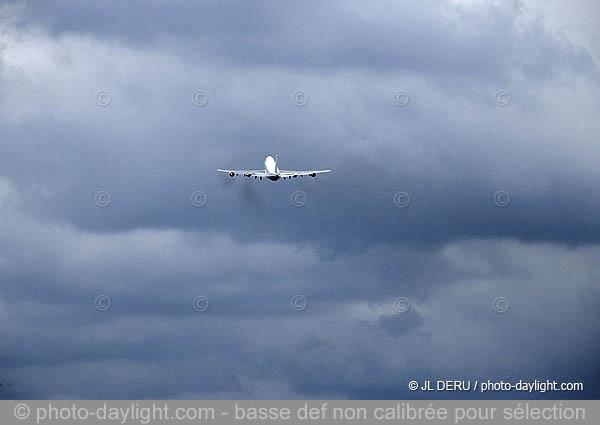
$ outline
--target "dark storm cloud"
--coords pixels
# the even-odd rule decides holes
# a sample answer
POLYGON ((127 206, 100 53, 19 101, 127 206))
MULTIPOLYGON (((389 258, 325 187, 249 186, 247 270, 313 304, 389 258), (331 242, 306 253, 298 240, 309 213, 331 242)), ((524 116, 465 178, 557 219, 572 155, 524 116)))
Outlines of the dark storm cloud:
MULTIPOLYGON (((406 111, 395 108, 384 91, 379 100, 355 109, 346 107, 346 99, 316 89, 307 110, 297 111, 288 98, 290 86, 273 105, 257 106, 261 110, 228 123, 222 119, 240 114, 245 107, 233 101, 234 92, 226 95, 230 102, 214 97, 204 111, 195 109, 183 91, 177 104, 170 98, 162 111, 181 114, 170 123, 159 111, 134 112, 118 103, 124 101, 116 95, 108 110, 91 110, 93 122, 69 123, 60 128, 32 123, 28 143, 41 154, 29 163, 18 167, 19 159, 32 148, 10 142, 3 147, 8 171, 25 185, 27 210, 73 223, 83 229, 109 231, 145 227, 210 229, 227 233, 243 240, 273 240, 315 243, 350 249, 383 242, 406 241, 429 244, 466 237, 515 237, 525 240, 556 240, 570 243, 595 242, 600 236, 597 168, 581 163, 559 137, 551 135, 545 140, 530 138, 531 129, 509 127, 506 114, 524 125, 528 117, 517 117, 527 106, 510 105, 516 112, 497 110, 481 101, 480 123, 461 123, 458 110, 441 117, 445 103, 422 111, 424 100, 416 96, 406 111), (334 173, 315 180, 307 177, 277 184, 230 178, 216 173, 216 167, 261 167, 264 154, 279 150, 283 168, 334 168, 334 173), (339 130, 338 124, 354 126, 353 120, 371 120, 383 129, 361 129, 375 132, 364 141, 350 129, 339 130), (109 208, 98 208, 93 201, 95 192, 108 190, 113 198, 109 208), (209 200, 204 208, 193 208, 189 197, 194 190, 204 190, 209 200), (306 192, 308 201, 304 208, 295 208, 289 199, 294 189, 306 192), (506 208, 498 208, 492 199, 498 190, 508 191, 512 199, 506 208), (400 191, 410 194, 410 204, 406 209, 394 206, 394 194, 400 191), (119 122, 119 117, 129 114, 136 123, 119 122), (431 120, 436 125, 418 130, 419 124, 431 120), (41 194, 44 185, 53 196, 41 194), (529 149, 528 144, 539 146, 540 150, 529 149)), ((596 149, 585 139, 573 142, 590 151, 590 158, 597 157, 596 149)), ((7 140, 20 140, 16 129, 8 129, 7 140)), ((262 94, 246 87, 250 99, 262 94)))
POLYGON ((416 311, 409 311, 408 312, 391 315, 382 315, 379 319, 379 325, 388 332, 393 335, 401 335, 414 328, 416 328, 423 324, 424 320, 416 311))
POLYGON ((565 135, 577 120, 589 121, 598 107, 591 99, 573 107, 562 93, 570 79, 586 82, 576 93, 598 92, 597 71, 586 52, 547 32, 538 18, 525 23, 518 3, 502 8, 464 9, 448 5, 393 6, 384 15, 381 4, 343 9, 331 4, 310 18, 277 5, 238 9, 221 4, 155 2, 148 6, 117 2, 91 6, 69 1, 57 7, 28 3, 16 9, 16 26, 35 41, 17 53, 25 52, 6 73, 5 105, 19 105, 6 113, 3 172, 23 188, 28 211, 73 223, 83 229, 110 231, 144 227, 212 229, 246 240, 257 239, 315 243, 338 251, 398 240, 429 244, 467 237, 515 237, 525 240, 556 240, 571 243, 598 242, 600 228, 597 197, 598 169, 581 162, 576 149, 585 149, 591 158, 599 157, 590 133, 565 135), (291 168, 334 168, 334 174, 323 177, 327 185, 306 178, 283 185, 231 182, 215 173, 215 167, 259 168, 266 153, 280 152, 282 165, 291 168), (259 33, 267 40, 280 37, 292 49, 283 56, 318 66, 321 56, 333 62, 330 72, 317 72, 269 58, 259 41, 248 48, 239 44, 259 33), (167 33, 187 41, 168 40, 141 48, 130 40, 134 35, 154 37, 167 33), (198 188, 208 193, 208 205, 201 211, 190 206, 189 197, 198 188), (198 57, 213 57, 210 51, 193 52, 198 43, 207 43, 226 56, 226 60, 197 61, 198 57), (191 103, 191 93, 200 86, 209 93, 209 105, 199 109, 191 103), (398 87, 408 90, 411 102, 404 108, 395 107, 391 97, 398 87), (92 201, 98 190, 111 192, 112 207, 99 210, 92 201), (309 104, 300 109, 291 103, 291 93, 300 88, 309 91, 309 104), (289 201, 292 190, 306 191, 309 204, 303 209, 294 208, 289 201), (98 89, 108 89, 113 98, 108 108, 99 108, 92 100, 98 89), (494 104, 493 95, 500 87, 508 90, 512 101, 505 109, 494 104), (410 207, 399 211, 392 202, 398 190, 411 194, 410 207), (510 208, 498 209, 492 198, 499 189, 511 194, 510 208), (52 27, 55 37, 41 41, 30 26, 52 27), (354 49, 339 58, 340 48, 338 37, 354 49), (384 21, 358 32, 359 22, 384 21), (293 50, 300 48, 315 52, 314 58, 293 50), (358 60, 367 55, 359 68, 345 59, 358 60), (109 34, 117 38, 117 43, 101 41, 109 34), (190 21, 190 17, 207 15, 213 18, 190 21), (124 21, 135 9, 138 19, 124 21), (331 21, 340 31, 327 32, 331 21), (564 82, 551 77, 568 73, 564 82), (485 77, 473 79, 472 71, 485 77))
MULTIPOLYGON (((592 67, 589 55, 571 48, 564 39, 559 43, 547 35, 541 17, 524 27, 519 22, 523 7, 520 1, 507 2, 504 7, 472 8, 430 1, 416 2, 322 2, 282 3, 274 0, 224 3, 220 1, 107 1, 93 4, 72 0, 60 0, 52 3, 29 1, 18 23, 40 25, 56 36, 68 34, 88 34, 130 43, 153 45, 174 37, 180 39, 185 56, 237 62, 242 66, 266 65, 299 68, 339 68, 348 67, 442 73, 446 72, 506 80, 514 66, 529 74, 553 76, 563 67, 592 67), (557 53, 566 60, 558 62, 551 57, 557 53)), ((179 50, 176 42, 171 47, 179 50)))
MULTIPOLYGON (((458 6, 357 4, 347 9, 333 3, 313 15, 266 2, 263 7, 229 7, 219 2, 104 3, 88 7, 80 2, 65 1, 57 8, 38 3, 15 3, 16 28, 38 25, 53 30, 55 37, 34 45, 5 76, 11 84, 5 104, 22 104, 5 122, 4 171, 24 189, 27 210, 88 229, 106 231, 148 227, 209 229, 225 232, 240 239, 309 242, 340 252, 383 242, 404 241, 429 244, 469 237, 515 237, 525 240, 556 240, 571 243, 596 242, 600 236, 597 191, 599 177, 595 167, 583 166, 566 145, 563 125, 552 118, 558 113, 566 124, 577 119, 585 103, 573 110, 558 97, 545 106, 544 90, 562 90, 564 83, 549 78, 568 71, 573 79, 584 78, 597 91, 597 72, 586 53, 547 32, 539 19, 524 23, 519 2, 502 8, 464 9, 458 6), (280 152, 282 165, 291 168, 334 168, 334 174, 323 177, 327 185, 306 178, 283 185, 230 182, 215 173, 216 167, 259 168, 266 153, 280 152), (318 73, 269 57, 259 41, 281 38, 289 48, 281 55, 316 66, 325 57, 336 71, 318 73), (168 33, 186 41, 171 39, 142 48, 131 42, 134 36, 155 38, 168 33), (208 194, 208 205, 201 211, 190 206, 190 193, 200 189, 208 194), (291 93, 299 87, 309 91, 309 104, 300 109, 291 104, 291 93), (508 88, 513 100, 506 109, 494 105, 492 96, 500 88, 508 88), (226 56, 226 61, 198 61, 196 57, 213 57, 210 49, 192 53, 198 44, 206 43, 226 56), (189 99, 198 86, 209 92, 209 105, 197 109, 189 99), (95 192, 106 189, 112 196, 111 208, 99 209, 92 203, 95 192), (402 109, 393 105, 392 95, 399 86, 410 92, 410 103, 402 109), (293 190, 303 190, 309 198, 305 209, 292 207, 289 197, 293 190), (101 109, 92 100, 99 88, 112 92, 112 103, 101 109), (499 189, 511 193, 510 208, 498 209, 492 199, 499 189), (410 208, 396 209, 392 199, 398 190, 411 194, 410 208), (547 135, 527 127, 530 122, 541 122, 550 129, 547 135), (123 44, 87 38, 112 36, 123 44), (346 59, 359 60, 366 56, 358 70, 346 59), (37 65, 26 62, 37 55, 43 59, 37 65), (472 79, 471 72, 480 72, 485 78, 472 79), (353 48, 338 57, 345 44, 353 48), (387 67, 389 71, 378 76, 373 73, 387 67), (256 38, 251 47, 239 44, 256 38)), ((599 156, 588 133, 569 141, 599 156)), ((590 118, 597 106, 590 102, 590 118)), ((35 40, 37 33, 24 29, 35 40)))
POLYGON ((406 389, 409 379, 469 378, 582 380, 586 383, 586 392, 548 395, 557 398, 598 396, 598 334, 599 149, 596 143, 599 87, 598 70, 587 52, 547 26, 544 15, 528 14, 523 4, 472 7, 446 3, 240 3, 172 1, 88 3, 64 0, 55 2, 8 2, 0 6, 0 129, 0 383, 0 397, 165 398, 420 397, 406 389), (265 154, 279 152, 282 168, 333 168, 331 175, 273 183, 217 175, 216 168, 260 168, 265 154), (111 193, 111 205, 99 209, 93 198, 100 189, 111 193), (207 193, 207 205, 195 209, 189 198, 197 189, 207 193), (298 209, 290 200, 293 190, 305 191, 308 204, 298 209), (308 91, 308 105, 295 107, 291 94, 300 89, 308 91), (210 99, 203 108, 192 104, 192 93, 204 89, 210 99), (102 108, 93 99, 100 89, 110 92, 111 104, 102 108), (407 90, 410 103, 402 107, 394 105, 394 91, 407 90), (493 299, 505 296, 511 308, 506 312, 493 311, 493 299), (393 202, 397 191, 410 194, 409 206, 401 209, 393 202), (393 305, 397 297, 408 297, 412 308, 402 314, 393 305), (208 312, 195 311, 193 301, 199 295, 209 298, 208 312), (108 295, 112 303, 107 312, 94 306, 97 295, 108 295), (510 194, 509 205, 495 205, 494 194, 502 189, 510 194), (498 89, 510 93, 508 106, 493 103, 498 89), (293 309, 292 296, 306 296, 306 309, 293 309))
MULTIPOLYGON (((588 336, 596 332, 598 320, 597 247, 574 250, 547 245, 527 245, 506 241, 475 241, 452 244, 428 254, 401 247, 383 247, 373 252, 322 262, 310 250, 271 244, 236 244, 229 240, 174 231, 146 231, 112 236, 83 234, 30 221, 19 223, 5 215, 2 288, 2 375, 12 385, 3 397, 159 398, 164 397, 277 397, 269 388, 283 388, 292 397, 394 398, 415 397, 406 388, 407 379, 433 377, 543 379, 550 373, 558 380, 583 380, 588 387, 583 396, 596 395, 598 341, 588 336), (22 262, 27 258, 46 259, 53 267, 39 265, 47 279, 37 281, 35 269, 25 274, 22 262), (210 307, 205 313, 194 310, 192 301, 196 295, 208 295, 210 307), (101 293, 111 296, 111 308, 103 312, 94 307, 94 298, 101 293), (409 312, 396 312, 393 299, 401 295, 412 300, 409 312), (505 295, 511 307, 504 314, 494 311, 492 299, 505 295), (297 312, 289 302, 294 294, 306 295, 308 306, 297 312), (21 294, 21 285, 33 286, 31 294, 21 294), (16 244, 19 234, 31 235, 29 240, 16 244), (553 334, 552 339, 534 339, 532 335, 553 334), (551 349, 553 356, 538 356, 551 349)), ((560 394, 551 397, 581 397, 581 393, 560 394)))

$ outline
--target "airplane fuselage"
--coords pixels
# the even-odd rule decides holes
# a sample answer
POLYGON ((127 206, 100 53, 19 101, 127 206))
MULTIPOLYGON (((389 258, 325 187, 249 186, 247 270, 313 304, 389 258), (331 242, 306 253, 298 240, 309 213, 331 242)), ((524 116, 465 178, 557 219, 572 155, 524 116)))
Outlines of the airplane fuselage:
POLYGON ((279 166, 278 168, 276 159, 269 155, 265 158, 264 164, 267 175, 267 179, 271 180, 272 181, 276 181, 280 179, 281 177, 279 174, 279 166))

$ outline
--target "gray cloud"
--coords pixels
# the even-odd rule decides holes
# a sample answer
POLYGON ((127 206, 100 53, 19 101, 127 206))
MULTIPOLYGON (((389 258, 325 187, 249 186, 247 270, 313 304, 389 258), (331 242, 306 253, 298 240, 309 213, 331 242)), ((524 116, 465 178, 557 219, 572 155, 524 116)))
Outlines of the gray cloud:
POLYGON ((417 311, 412 310, 405 313, 398 313, 391 315, 384 314, 379 317, 379 325, 388 332, 393 335, 400 335, 407 332, 412 329, 418 327, 423 324, 424 321, 417 311))
POLYGON ((317 242, 352 249, 369 244, 400 240, 434 243, 466 237, 515 237, 527 240, 558 240, 570 243, 598 241, 597 202, 598 175, 594 162, 598 155, 592 136, 597 104, 592 102, 598 87, 595 67, 571 68, 570 53, 538 29, 536 43, 520 40, 519 45, 548 45, 549 52, 538 56, 552 62, 540 68, 558 67, 570 77, 549 81, 523 68, 510 68, 526 75, 507 82, 492 79, 481 82, 453 69, 428 64, 432 70, 446 70, 444 76, 421 76, 403 68, 375 75, 377 60, 372 70, 348 68, 330 73, 283 68, 204 63, 199 65, 164 45, 150 51, 108 42, 89 35, 76 36, 69 32, 55 40, 24 29, 28 43, 15 42, 6 55, 13 63, 5 72, 4 114, 6 143, 3 147, 4 170, 23 190, 27 211, 76 224, 84 230, 109 231, 142 227, 219 229, 238 238, 317 242), (328 184, 303 180, 275 187, 226 182, 213 171, 218 167, 259 167, 265 152, 280 151, 282 164, 291 167, 333 167, 336 173, 327 177, 328 184), (295 188, 307 192, 310 207, 299 212, 287 201, 295 188), (200 211, 190 207, 189 195, 200 187, 209 195, 208 207, 200 211), (494 192, 507 189, 513 197, 510 208, 499 210, 491 203, 494 192), (109 190, 114 201, 109 209, 97 209, 92 200, 97 190, 109 190), (191 93, 199 86, 209 91, 209 106, 199 109, 191 103, 191 93), (411 208, 400 211, 392 203, 394 192, 402 190, 412 194, 411 208), (291 103, 291 93, 299 87, 309 90, 310 104, 300 109, 291 103), (391 96, 398 87, 407 89, 412 99, 406 108, 394 107, 391 96), (493 95, 500 87, 512 94, 509 107, 501 108, 493 104, 493 95), (108 108, 98 108, 93 99, 99 89, 108 89, 113 99, 108 108), (329 225, 332 216, 343 227, 356 230, 348 235, 329 225), (593 127, 588 132, 570 128, 578 119, 593 127), (567 126, 571 130, 568 146, 563 135, 567 126), (581 87, 569 88, 578 79, 584 82, 581 87), (269 220, 261 219, 269 207, 269 220))
MULTIPOLYGON (((59 225, 46 226, 33 221, 17 224, 5 219, 13 230, 2 229, 8 240, 2 248, 3 269, 2 374, 11 385, 6 397, 187 397, 274 397, 273 388, 283 388, 288 397, 413 397, 405 387, 410 378, 438 377, 539 379, 551 375, 558 380, 582 380, 588 384, 586 394, 592 398, 597 374, 598 346, 594 338, 598 299, 598 247, 571 249, 548 244, 527 245, 514 241, 465 241, 428 252, 392 247, 323 262, 311 250, 273 244, 235 244, 231 240, 171 230, 149 230, 111 236, 70 232, 59 225), (45 277, 37 277, 34 269, 23 276, 24 265, 8 261, 10 252, 14 258, 45 258, 54 268, 44 267, 45 277), (101 293, 111 296, 112 307, 104 313, 94 308, 94 298, 101 293), (409 313, 397 314, 393 299, 405 295, 413 302, 409 313), (191 303, 197 294, 209 297, 210 310, 199 314, 191 303), (300 293, 307 297, 308 309, 296 312, 290 305, 291 296, 300 293), (492 300, 504 295, 511 306, 505 314, 494 312, 492 300), (35 245, 25 240, 20 247, 14 243, 17 233, 35 238, 35 245), (532 335, 550 335, 554 338, 536 339, 532 335), (422 263, 430 266, 429 273, 422 273, 422 263), (54 238, 63 239, 60 251, 54 238), (552 349, 553 356, 538 356, 552 349)), ((552 397, 578 397, 582 394, 561 394, 552 397)))
POLYGON ((515 67, 528 74, 553 76, 564 66, 587 67, 591 65, 589 55, 571 48, 566 41, 549 37, 541 16, 536 16, 522 26, 524 4, 514 0, 501 6, 478 8, 428 1, 417 4, 385 2, 370 3, 310 2, 299 5, 283 5, 276 1, 268 0, 249 5, 245 4, 227 5, 217 1, 159 1, 103 2, 92 7, 73 0, 62 0, 52 5, 29 2, 20 16, 19 23, 40 25, 57 37, 66 34, 86 34, 144 45, 167 43, 182 44, 183 54, 236 62, 244 66, 265 65, 301 68, 329 68, 352 67, 429 72, 433 70, 485 77, 496 76, 505 80, 515 67), (558 54, 567 60, 559 62, 553 56, 558 54))

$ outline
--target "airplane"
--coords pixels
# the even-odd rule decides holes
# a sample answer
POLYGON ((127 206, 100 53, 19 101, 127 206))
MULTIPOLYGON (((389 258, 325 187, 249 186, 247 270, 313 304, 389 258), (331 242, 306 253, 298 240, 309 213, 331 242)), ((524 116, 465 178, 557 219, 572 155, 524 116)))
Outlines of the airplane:
POLYGON ((317 174, 332 172, 330 169, 324 170, 293 171, 287 170, 280 170, 277 164, 278 158, 277 154, 274 159, 270 154, 264 160, 265 169, 257 170, 235 170, 219 169, 216 171, 228 173, 231 178, 241 174, 248 178, 252 177, 261 179, 262 181, 263 177, 272 181, 276 181, 283 177, 283 180, 294 178, 301 177, 307 175, 316 178, 317 174))

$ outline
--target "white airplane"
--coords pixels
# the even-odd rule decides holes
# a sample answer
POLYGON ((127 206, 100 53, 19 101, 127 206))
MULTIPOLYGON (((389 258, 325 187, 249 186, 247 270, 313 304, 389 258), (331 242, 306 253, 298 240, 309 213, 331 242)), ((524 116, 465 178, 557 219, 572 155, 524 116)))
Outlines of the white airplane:
POLYGON ((241 174, 248 178, 252 177, 261 179, 262 181, 263 177, 273 181, 277 181, 281 178, 285 179, 297 178, 298 176, 302 177, 306 175, 310 176, 314 178, 317 174, 330 172, 333 170, 316 170, 300 171, 280 170, 277 164, 278 155, 274 159, 270 154, 264 160, 265 169, 257 170, 236 170, 218 169, 217 172, 227 172, 232 178, 241 174))

